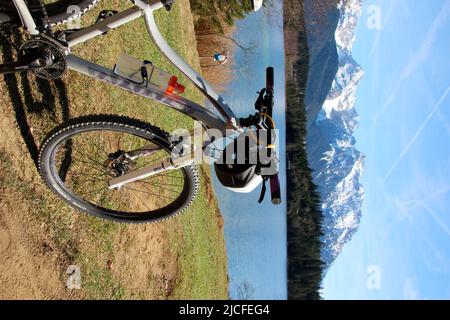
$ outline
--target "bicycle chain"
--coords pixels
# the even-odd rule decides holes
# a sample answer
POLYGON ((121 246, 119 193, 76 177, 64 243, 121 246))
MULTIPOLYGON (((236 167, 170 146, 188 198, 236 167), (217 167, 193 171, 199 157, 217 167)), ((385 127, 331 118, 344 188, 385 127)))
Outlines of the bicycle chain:
POLYGON ((39 0, 40 8, 43 14, 44 20, 44 29, 46 29, 51 32, 50 22, 48 14, 44 4, 43 0, 39 0))
MULTIPOLYGON (((46 9, 43 0, 39 0, 39 3, 40 9, 43 13, 44 21, 46 21, 46 24, 44 24, 44 29, 46 29, 51 32, 51 28, 47 28, 50 26, 49 19, 49 17, 46 9)), ((9 21, 4 23, 0 23, 0 34, 4 35, 9 33, 14 25, 14 24, 11 23, 12 20, 9 21)), ((0 6, 0 13, 2 12, 6 14, 7 12, 6 7, 2 6, 0 6)))
MULTIPOLYGON (((5 36, 9 33, 7 32, 10 31, 12 26, 10 21, 11 21, 11 17, 9 21, 2 23, 0 23, 0 35, 5 36)), ((5 15, 7 12, 6 7, 0 6, 0 13, 2 13, 2 11, 5 15)))
POLYGON ((66 69, 65 55, 64 52, 65 48, 57 41, 53 38, 53 34, 47 10, 46 9, 43 0, 39 0, 39 4, 43 15, 43 32, 38 36, 24 43, 20 49, 22 51, 29 50, 33 48, 43 50, 53 58, 53 66, 31 71, 38 77, 50 80, 60 78, 64 73, 66 69))

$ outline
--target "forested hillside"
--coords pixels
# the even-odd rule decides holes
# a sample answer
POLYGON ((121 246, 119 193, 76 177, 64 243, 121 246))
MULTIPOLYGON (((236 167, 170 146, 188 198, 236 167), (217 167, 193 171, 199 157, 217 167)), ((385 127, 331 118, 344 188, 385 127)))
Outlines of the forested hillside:
POLYGON ((304 99, 308 80, 309 64, 309 55, 304 16, 303 0, 284 0, 286 63, 286 76, 287 122, 286 126, 288 167, 287 177, 288 203, 288 295, 289 299, 320 299, 320 289, 324 264, 321 259, 321 243, 323 215, 320 208, 320 196, 312 180, 312 172, 308 165, 306 148, 307 120, 304 99))

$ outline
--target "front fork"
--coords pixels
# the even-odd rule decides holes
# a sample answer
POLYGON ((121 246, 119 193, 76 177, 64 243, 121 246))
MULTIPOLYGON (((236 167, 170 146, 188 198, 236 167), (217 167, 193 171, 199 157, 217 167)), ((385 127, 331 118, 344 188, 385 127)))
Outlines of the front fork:
POLYGON ((125 185, 134 182, 145 179, 152 176, 168 171, 182 168, 190 165, 194 162, 190 157, 180 158, 173 159, 172 157, 168 157, 159 163, 153 164, 118 177, 109 180, 108 185, 108 189, 115 189, 120 188, 125 185))
MULTIPOLYGON (((108 181, 108 189, 116 189, 130 183, 145 179, 163 172, 182 168, 191 165, 193 161, 191 154, 182 152, 177 153, 174 151, 179 149, 173 149, 171 155, 168 155, 166 159, 162 159, 157 163, 155 163, 114 178, 108 181)), ((139 158, 148 157, 161 150, 161 147, 150 145, 137 150, 134 150, 126 153, 121 156, 132 161, 136 160, 139 158)))

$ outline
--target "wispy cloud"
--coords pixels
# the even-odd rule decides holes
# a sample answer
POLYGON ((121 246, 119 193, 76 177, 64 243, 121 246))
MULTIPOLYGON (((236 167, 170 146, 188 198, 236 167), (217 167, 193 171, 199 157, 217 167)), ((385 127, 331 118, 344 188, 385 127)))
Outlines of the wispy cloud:
POLYGON ((450 124, 448 119, 447 118, 444 113, 439 110, 438 110, 437 114, 436 114, 438 118, 439 119, 446 130, 448 135, 450 135, 450 124))
POLYGON ((417 231, 417 233, 421 236, 421 240, 427 245, 430 253, 433 253, 438 263, 432 262, 430 259, 432 255, 428 255, 427 258, 429 260, 424 260, 424 263, 428 263, 430 267, 436 272, 448 272, 449 264, 446 258, 443 254, 441 250, 437 248, 434 241, 430 239, 430 238, 421 228, 418 224, 413 224, 413 225, 417 231))
POLYGON ((403 203, 397 200, 395 201, 397 209, 400 213, 385 230, 384 237, 388 236, 391 230, 396 225, 405 220, 407 220, 416 231, 416 238, 420 236, 422 243, 427 246, 429 252, 434 254, 434 256, 439 263, 432 265, 440 270, 448 270, 449 266, 448 260, 442 253, 440 249, 436 246, 435 241, 431 239, 423 229, 423 225, 421 223, 417 223, 417 220, 413 212, 408 210, 417 207, 424 209, 422 212, 426 213, 434 222, 440 228, 450 237, 450 231, 446 224, 442 220, 435 211, 423 202, 414 200, 403 203))
POLYGON ((390 0, 388 1, 390 5, 385 15, 383 13, 382 18, 382 27, 377 33, 375 39, 371 48, 369 56, 372 58, 377 51, 379 44, 380 41, 383 34, 384 28, 390 20, 394 11, 397 7, 400 1, 401 0, 390 0))
POLYGON ((424 202, 435 199, 436 198, 449 192, 450 190, 450 185, 445 186, 431 193, 420 202, 424 202))
POLYGON ((432 217, 436 224, 450 237, 450 230, 446 223, 438 216, 434 210, 433 210, 423 202, 414 200, 412 200, 405 203, 404 207, 410 206, 411 205, 415 205, 424 208, 428 214, 432 217))
POLYGON ((404 82, 413 74, 419 65, 427 59, 437 38, 438 31, 444 24, 450 15, 450 1, 446 1, 436 17, 428 31, 424 41, 419 49, 410 59, 407 64, 402 71, 396 85, 376 116, 375 118, 376 124, 382 115, 393 102, 397 95, 404 82))
POLYGON ((387 181, 397 166, 410 148, 415 142, 434 115, 438 110, 442 103, 450 92, 450 86, 449 86, 442 97, 441 98, 430 113, 416 132, 415 134, 408 144, 405 146, 395 162, 394 163, 390 168, 387 173, 384 179, 385 183, 387 181))
MULTIPOLYGON (((380 69, 379 65, 379 56, 380 50, 379 44, 385 31, 385 29, 392 17, 394 12, 396 12, 398 7, 400 7, 405 17, 410 15, 409 10, 405 4, 407 2, 400 0, 387 0, 389 6, 386 11, 382 10, 381 25, 381 29, 376 32, 374 40, 369 53, 369 57, 373 68, 372 74, 367 76, 372 76, 373 85, 371 87, 373 95, 378 94, 380 81, 379 80, 380 69)), ((375 4, 379 6, 384 7, 386 1, 381 1, 375 4)))

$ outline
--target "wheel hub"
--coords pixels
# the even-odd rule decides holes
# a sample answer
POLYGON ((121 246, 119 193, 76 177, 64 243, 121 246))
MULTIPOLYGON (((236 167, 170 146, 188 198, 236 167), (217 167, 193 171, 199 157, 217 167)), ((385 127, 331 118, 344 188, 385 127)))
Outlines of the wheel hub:
POLYGON ((106 160, 105 165, 109 170, 109 173, 114 176, 117 177, 121 176, 126 174, 133 169, 134 162, 126 156, 126 152, 120 150, 114 153, 110 153, 108 156, 108 160, 106 160))

